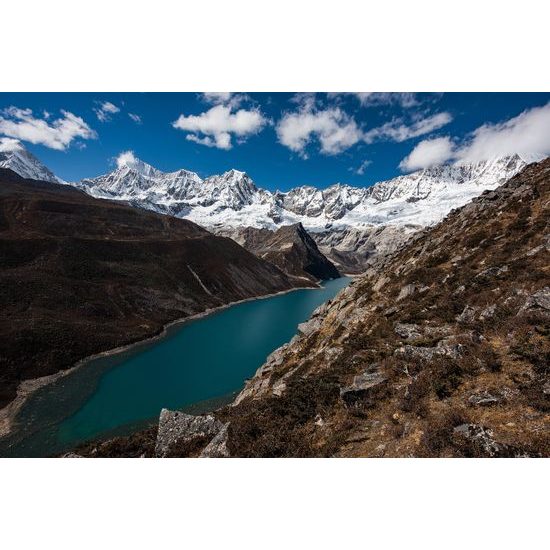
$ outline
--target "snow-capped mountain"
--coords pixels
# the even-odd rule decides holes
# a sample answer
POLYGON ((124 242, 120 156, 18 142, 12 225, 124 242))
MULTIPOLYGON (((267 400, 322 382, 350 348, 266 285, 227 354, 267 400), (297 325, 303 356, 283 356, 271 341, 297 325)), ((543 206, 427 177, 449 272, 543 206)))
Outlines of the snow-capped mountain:
POLYGON ((79 186, 94 196, 128 201, 143 207, 185 218, 207 227, 251 227, 276 229, 280 226, 301 223, 310 231, 319 232, 329 229, 353 228, 383 225, 408 226, 425 226, 439 221, 451 210, 463 205, 486 189, 494 189, 522 169, 527 164, 520 156, 516 155, 469 164, 438 166, 378 183, 368 188, 359 188, 342 184, 335 184, 323 190, 310 186, 297 187, 287 192, 270 192, 257 187, 246 173, 234 170, 202 180, 197 174, 184 170, 166 173, 136 159, 119 167, 109 174, 80 182, 79 186))
POLYGON ((0 138, 0 168, 10 169, 25 178, 46 181, 56 183, 64 183, 61 179, 56 176, 17 140, 9 138, 0 138))
MULTIPOLYGON (((338 183, 322 190, 312 186, 297 187, 287 192, 271 192, 257 187, 246 173, 234 170, 203 179, 193 172, 183 169, 172 172, 163 172, 127 153, 121 157, 116 169, 108 174, 71 184, 96 197, 122 200, 141 207, 192 220, 200 225, 214 229, 248 227, 275 229, 284 225, 300 223, 310 232, 319 233, 353 228, 360 229, 382 226, 417 228, 437 223, 451 210, 461 206, 487 189, 493 189, 520 171, 527 163, 519 154, 474 163, 437 166, 378 183, 368 188, 360 188, 338 183)), ((64 183, 15 140, 5 138, 0 141, 0 166, 12 169, 24 177, 64 183)))

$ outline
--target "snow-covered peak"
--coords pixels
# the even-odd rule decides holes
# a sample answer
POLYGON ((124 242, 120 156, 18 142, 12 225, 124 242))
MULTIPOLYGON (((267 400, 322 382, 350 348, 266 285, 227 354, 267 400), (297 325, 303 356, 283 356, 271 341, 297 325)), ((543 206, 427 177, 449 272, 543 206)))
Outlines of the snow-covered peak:
POLYGON ((55 183, 64 183, 61 179, 57 177, 16 139, 6 138, 0 138, 0 167, 12 170, 24 178, 40 180, 55 183))

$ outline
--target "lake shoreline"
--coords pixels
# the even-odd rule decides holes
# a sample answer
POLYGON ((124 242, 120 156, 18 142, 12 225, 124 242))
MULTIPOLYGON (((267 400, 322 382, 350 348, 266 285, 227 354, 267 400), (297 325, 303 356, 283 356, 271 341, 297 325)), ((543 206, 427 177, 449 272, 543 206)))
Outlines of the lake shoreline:
POLYGON ((9 437, 17 426, 16 418, 22 407, 31 395, 41 388, 69 375, 89 362, 101 358, 129 351, 136 347, 153 343, 166 337, 171 330, 185 324, 214 314, 233 306, 252 301, 266 299, 300 290, 318 290, 322 287, 319 285, 314 287, 296 287, 278 292, 244 299, 231 302, 188 316, 176 319, 165 324, 160 331, 146 338, 107 350, 81 359, 68 369, 46 376, 22 381, 17 388, 17 394, 14 400, 0 410, 0 438, 9 437))

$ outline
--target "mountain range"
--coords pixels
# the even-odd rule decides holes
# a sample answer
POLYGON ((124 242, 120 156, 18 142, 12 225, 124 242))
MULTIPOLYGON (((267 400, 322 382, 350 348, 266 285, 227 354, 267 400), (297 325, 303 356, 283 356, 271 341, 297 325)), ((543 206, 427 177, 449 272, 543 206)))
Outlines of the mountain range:
MULTIPOLYGON (((331 260, 341 272, 357 273, 364 271, 377 255, 395 250, 417 230, 437 223, 455 208, 459 208, 484 191, 494 189, 524 168, 528 161, 517 154, 473 163, 436 166, 398 177, 364 188, 338 183, 322 190, 312 186, 300 186, 285 192, 272 192, 258 187, 246 173, 235 169, 203 179, 196 173, 183 169, 172 172, 164 172, 136 158, 130 153, 121 157, 115 170, 107 174, 70 183, 96 198, 119 200, 135 206, 190 220, 213 231, 238 239, 243 227, 274 231, 283 226, 301 224, 314 239, 321 253, 331 260)), ((19 143, 14 151, 1 153, 0 167, 10 168, 24 177, 64 183, 19 143)))
MULTIPOLYGON (((486 189, 493 189, 520 171, 527 163, 521 156, 512 155, 474 163, 436 166, 398 177, 363 188, 337 183, 323 190, 310 186, 296 187, 287 192, 272 192, 258 187, 246 173, 235 169, 203 179, 196 173, 183 169, 172 172, 164 172, 128 154, 114 171, 107 174, 70 183, 95 197, 122 200, 145 208, 191 220, 205 227, 251 227, 272 229, 300 222, 307 230, 315 233, 329 229, 386 225, 405 226, 425 226, 437 222, 451 210, 463 205, 486 189)), ((58 183, 65 183, 21 145, 17 144, 12 151, 0 153, 0 167, 12 169, 23 177, 58 183)))

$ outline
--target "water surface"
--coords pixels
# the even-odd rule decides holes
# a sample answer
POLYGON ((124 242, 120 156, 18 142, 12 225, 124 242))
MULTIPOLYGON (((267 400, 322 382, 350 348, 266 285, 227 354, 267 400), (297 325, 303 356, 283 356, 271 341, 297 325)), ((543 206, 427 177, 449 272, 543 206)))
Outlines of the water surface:
POLYGON ((171 327, 163 339, 136 346, 124 352, 91 360, 69 375, 39 390, 24 404, 17 418, 19 429, 13 435, 0 441, 0 456, 46 456, 62 452, 90 439, 118 434, 126 434, 158 418, 161 408, 182 409, 198 413, 213 409, 229 401, 264 362, 272 351, 291 339, 296 333, 298 324, 306 320, 317 307, 328 300, 349 283, 349 277, 325 282, 321 289, 304 289, 277 296, 238 304, 203 318, 171 327))

